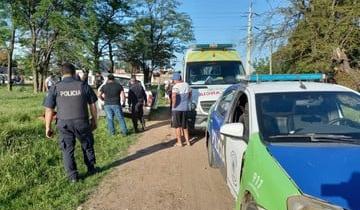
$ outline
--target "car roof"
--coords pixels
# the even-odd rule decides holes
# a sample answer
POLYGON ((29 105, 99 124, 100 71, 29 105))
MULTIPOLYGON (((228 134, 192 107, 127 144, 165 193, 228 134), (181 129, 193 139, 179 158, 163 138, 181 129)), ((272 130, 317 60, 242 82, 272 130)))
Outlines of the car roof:
POLYGON ((309 91, 313 92, 320 91, 330 92, 328 91, 335 92, 342 92, 346 91, 346 92, 354 90, 352 90, 343 86, 328 83, 312 82, 289 81, 281 81, 277 82, 269 82, 251 83, 245 84, 247 83, 242 83, 234 85, 233 88, 237 88, 238 89, 245 86, 246 89, 256 94, 259 93, 271 93, 292 92, 304 92, 309 91))

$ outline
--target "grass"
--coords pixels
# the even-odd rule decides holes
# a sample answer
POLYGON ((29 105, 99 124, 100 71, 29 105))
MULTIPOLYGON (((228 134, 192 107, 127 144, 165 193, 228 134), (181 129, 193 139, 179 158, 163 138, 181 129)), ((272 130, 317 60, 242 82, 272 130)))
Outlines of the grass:
MULTIPOLYGON (((165 97, 165 85, 160 85, 159 91, 158 94, 158 106, 166 106, 168 103, 165 97)), ((152 85, 150 89, 151 89, 152 92, 157 92, 158 85, 152 85)))
MULTIPOLYGON (((44 123, 37 118, 42 115, 43 110, 42 103, 44 96, 43 94, 33 94, 30 87, 14 87, 14 92, 7 92, 5 87, 0 87, 0 170, 0 209, 74 209, 85 200, 99 182, 109 170, 104 170, 97 174, 86 178, 78 183, 74 184, 69 184, 63 167, 61 152, 58 145, 57 138, 50 140, 46 139, 44 135, 44 123)), ((100 119, 98 128, 95 132, 95 149, 97 160, 97 166, 101 168, 107 168, 116 159, 125 154, 129 145, 134 142, 136 135, 131 135, 125 138, 119 136, 111 137, 108 136, 104 119, 100 119)), ((82 159, 82 152, 78 141, 75 154, 80 175, 84 175, 87 171, 82 159)))

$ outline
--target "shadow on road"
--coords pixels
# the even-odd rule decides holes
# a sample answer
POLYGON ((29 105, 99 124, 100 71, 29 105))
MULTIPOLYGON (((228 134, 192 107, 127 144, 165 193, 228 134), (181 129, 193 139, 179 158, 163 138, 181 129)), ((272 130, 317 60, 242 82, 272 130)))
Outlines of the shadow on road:
MULTIPOLYGON (((169 141, 168 141, 153 145, 143 149, 136 151, 136 153, 130 155, 123 158, 119 160, 117 160, 109 164, 102 167, 98 168, 98 172, 103 172, 115 167, 122 165, 131 161, 136 160, 143 157, 157 152, 174 146, 176 142, 176 140, 174 139, 169 141)), ((88 176, 86 175, 82 178, 84 179, 88 176)))
POLYGON ((170 120, 171 116, 170 115, 170 111, 169 107, 165 106, 159 106, 157 109, 153 110, 152 111, 149 117, 149 120, 153 121, 157 121, 170 120))
POLYGON ((205 134, 201 133, 199 133, 197 134, 192 136, 190 140, 191 144, 193 145, 197 143, 202 139, 204 138, 205 134))
POLYGON ((161 127, 167 125, 171 124, 170 123, 170 120, 164 120, 166 121, 162 121, 149 125, 150 126, 146 126, 146 131, 149 130, 161 127))

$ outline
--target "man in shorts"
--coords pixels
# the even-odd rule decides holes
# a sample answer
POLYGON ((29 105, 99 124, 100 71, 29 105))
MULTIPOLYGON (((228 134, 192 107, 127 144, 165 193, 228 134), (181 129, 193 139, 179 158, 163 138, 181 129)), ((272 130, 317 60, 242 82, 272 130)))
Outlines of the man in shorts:
POLYGON ((188 122, 188 118, 189 104, 191 100, 191 89, 189 85, 185 82, 183 82, 180 73, 174 73, 172 79, 174 83, 171 96, 172 98, 172 125, 176 130, 177 146, 182 146, 182 142, 181 140, 182 134, 183 132, 186 142, 186 143, 189 147, 191 145, 189 139, 188 122))

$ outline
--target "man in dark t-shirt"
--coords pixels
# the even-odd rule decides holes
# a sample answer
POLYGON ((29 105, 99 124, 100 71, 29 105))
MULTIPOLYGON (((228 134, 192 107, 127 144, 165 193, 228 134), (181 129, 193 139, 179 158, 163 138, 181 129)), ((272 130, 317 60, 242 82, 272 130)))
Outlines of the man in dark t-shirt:
POLYGON ((106 113, 108 129, 110 134, 113 135, 115 134, 114 121, 113 123, 114 116, 118 119, 120 127, 121 133, 125 136, 128 132, 124 118, 124 116, 122 110, 122 104, 125 104, 125 96, 123 87, 118 83, 114 81, 114 77, 111 73, 109 76, 108 74, 108 82, 103 86, 101 88, 99 92, 99 98, 103 100, 105 102, 104 109, 106 113))
POLYGON ((142 129, 144 132, 145 128, 145 121, 143 115, 143 107, 147 102, 147 97, 144 89, 141 84, 137 81, 135 77, 132 77, 130 81, 130 87, 128 95, 128 103, 131 110, 132 119, 135 132, 139 132, 138 127, 138 121, 142 122, 141 123, 142 129))

